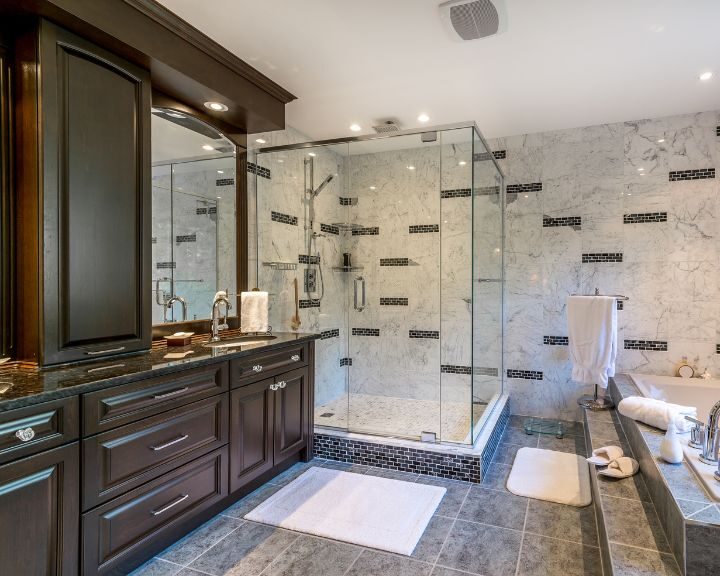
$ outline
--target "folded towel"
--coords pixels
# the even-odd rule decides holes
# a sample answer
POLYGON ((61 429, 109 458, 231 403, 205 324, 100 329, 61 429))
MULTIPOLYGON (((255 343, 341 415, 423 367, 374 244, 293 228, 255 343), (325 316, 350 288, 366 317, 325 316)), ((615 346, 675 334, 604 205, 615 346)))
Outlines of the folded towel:
POLYGON ((573 364, 572 379, 583 384, 600 385, 603 389, 608 387, 608 377, 614 376, 617 351, 617 318, 616 301, 614 297, 600 296, 569 296, 568 301, 568 328, 570 356, 573 364))
POLYGON ((636 396, 632 396, 622 400, 618 406, 619 412, 626 416, 663 430, 667 430, 669 421, 673 420, 678 432, 687 432, 694 425, 683 417, 687 415, 697 418, 697 408, 673 404, 660 400, 636 396))
POLYGON ((629 457, 622 457, 609 463, 608 467, 598 472, 601 475, 616 478, 626 478, 636 474, 639 469, 639 465, 637 461, 629 457))
POLYGON ((241 331, 245 333, 252 332, 267 332, 269 327, 268 320, 268 292, 258 291, 242 292, 241 297, 240 319, 241 331))
POLYGON ((587 458, 587 461, 592 464, 599 466, 605 466, 616 460, 624 455, 622 448, 615 446, 607 446, 593 450, 591 457, 587 458))

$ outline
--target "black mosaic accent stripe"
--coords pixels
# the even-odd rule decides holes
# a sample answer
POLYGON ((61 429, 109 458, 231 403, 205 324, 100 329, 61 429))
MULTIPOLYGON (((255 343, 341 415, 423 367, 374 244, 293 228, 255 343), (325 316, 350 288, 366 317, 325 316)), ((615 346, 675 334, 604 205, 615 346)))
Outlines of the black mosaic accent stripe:
POLYGON ((321 333, 321 340, 324 340, 336 337, 339 337, 339 329, 333 329, 329 330, 323 331, 321 333))
POLYGON ((379 227, 364 227, 366 228, 352 229, 352 236, 360 236, 379 235, 379 227))
POLYGON ((217 179, 216 182, 216 186, 234 186, 235 182, 235 178, 225 178, 223 179, 217 179))
POLYGON ((668 216, 667 212, 653 212, 649 213, 639 213, 625 214, 623 217, 624 224, 653 223, 660 222, 667 222, 668 216))
POLYGON ((582 222, 582 218, 579 216, 575 216, 563 217, 555 218, 543 215, 543 227, 572 227, 577 230, 581 229, 582 222))
POLYGON ((619 263, 623 262, 623 253, 582 253, 582 263, 619 263))
POLYGON ((303 264, 320 264, 320 255, 314 255, 316 256, 311 255, 300 254, 298 257, 298 263, 303 264))
POLYGON ((315 457, 394 470, 416 473, 439 477, 476 483, 481 483, 483 466, 482 456, 467 454, 442 453, 401 446, 394 446, 368 442, 326 434, 316 433, 314 437, 314 453, 315 457))
POLYGON ((717 126, 716 129, 716 136, 719 137, 720 137, 720 126, 717 126))
POLYGON ((629 350, 659 351, 668 351, 668 343, 664 341, 644 340, 624 339, 624 349, 629 350))
POLYGON ((515 193, 541 192, 543 188, 543 183, 529 183, 527 184, 515 184, 506 186, 506 191, 508 194, 515 193))
POLYGON ((716 354, 720 354, 720 344, 716 344, 716 354))
POLYGON ((439 224, 434 224, 430 225, 409 225, 409 234, 430 233, 434 233, 439 232, 439 224))
POLYGON ((535 380, 543 380, 543 372, 541 371, 518 370, 514 369, 507 369, 506 373, 508 378, 513 378, 535 380))
POLYGON ((619 311, 624 309, 624 302, 621 300, 617 300, 616 305, 617 303, 617 308, 615 309, 619 310, 619 311))
POLYGON ((217 212, 217 206, 207 207, 207 214, 209 215, 216 214, 217 212))
POLYGON ((340 205, 347 206, 353 206, 357 204, 358 202, 358 198, 356 197, 339 197, 339 201, 340 205))
POLYGON ((408 298, 400 297, 380 297, 380 306, 408 306, 408 298))
POLYGON ((172 261, 168 262, 157 262, 156 264, 156 268, 159 269, 175 269, 176 267, 176 262, 172 261))
POLYGON ((505 150, 497 150, 492 153, 496 160, 497 159, 505 159, 507 155, 507 151, 505 150))
POLYGON ((299 309, 317 308, 321 307, 320 306, 320 299, 299 299, 299 309))
POLYGON ((340 361, 340 366, 352 366, 352 358, 341 358, 340 361))
POLYGON ((380 266, 409 266, 409 258, 385 258, 380 260, 380 266))
POLYGON ((441 365, 441 373, 462 374, 469 375, 472 373, 472 369, 470 366, 454 365, 441 365))
POLYGON ((157 244, 158 239, 156 238, 158 237, 152 237, 151 239, 151 243, 153 244, 157 244))
POLYGON ((507 150, 499 150, 497 151, 489 152, 485 152, 475 153, 473 156, 473 161, 475 162, 486 161, 492 158, 499 159, 506 159, 507 150))
POLYGON ((336 226, 329 225, 325 224, 320 224, 320 226, 321 232, 335 235, 339 235, 340 231, 338 227, 336 226))
POLYGON ((482 476, 485 477, 491 465, 494 455, 500 444, 502 438, 509 422, 510 414, 510 400, 508 399, 486 444, 481 455, 482 465, 482 476))
POLYGON ((564 346, 569 346, 569 338, 566 336, 543 336, 543 345, 564 346))
POLYGON ((273 211, 271 213, 271 219, 274 221, 290 225, 297 226, 298 224, 298 218, 294 216, 289 215, 273 211))
POLYGON ((699 169, 676 171, 669 171, 669 182, 681 181, 705 179, 715 179, 715 168, 707 168, 703 169, 699 169))
POLYGON ((247 171, 251 173, 267 179, 271 179, 271 173, 270 169, 263 167, 251 162, 247 162, 247 171))
POLYGON ((439 331, 425 330, 414 330, 410 329, 409 332, 409 338, 414 339, 439 339, 439 331))
POLYGON ((185 235, 177 235, 175 241, 176 239, 176 243, 188 243, 196 242, 197 240, 196 235, 194 232, 193 234, 185 235))
POLYGON ((380 330, 373 328, 352 328, 352 336, 372 336, 376 337, 380 336, 380 330))
POLYGON ((499 373, 498 368, 494 367, 475 367, 473 370, 474 375, 486 376, 493 377, 498 377, 499 373))
POLYGON ((500 186, 490 186, 488 187, 480 187, 474 189, 474 196, 486 196, 499 195, 500 191, 500 186))
POLYGON ((208 209, 206 208, 196 208, 196 215, 205 215, 208 213, 208 209))
POLYGON ((471 197, 471 188, 464 188, 462 189, 450 189, 441 191, 441 198, 445 199, 450 198, 471 197))

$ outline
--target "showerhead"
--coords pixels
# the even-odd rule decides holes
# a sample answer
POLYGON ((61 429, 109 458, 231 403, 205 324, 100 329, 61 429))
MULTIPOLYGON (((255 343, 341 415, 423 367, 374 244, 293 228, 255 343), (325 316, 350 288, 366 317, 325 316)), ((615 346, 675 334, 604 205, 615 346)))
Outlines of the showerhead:
POLYGON ((321 191, 333 180, 336 175, 334 174, 329 174, 323 181, 316 189, 312 191, 313 196, 318 196, 321 191))

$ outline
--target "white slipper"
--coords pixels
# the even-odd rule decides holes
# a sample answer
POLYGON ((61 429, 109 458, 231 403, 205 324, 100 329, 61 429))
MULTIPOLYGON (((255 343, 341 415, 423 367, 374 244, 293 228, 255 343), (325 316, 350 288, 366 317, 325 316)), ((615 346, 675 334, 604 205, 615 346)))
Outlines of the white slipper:
POLYGON ((639 465, 637 461, 629 457, 622 457, 609 463, 608 467, 598 472, 598 474, 615 478, 627 478, 637 473, 639 469, 639 465))
POLYGON ((599 466, 607 466, 611 462, 620 458, 623 457, 624 453, 621 447, 615 446, 606 446, 593 450, 592 456, 586 459, 590 463, 599 466))

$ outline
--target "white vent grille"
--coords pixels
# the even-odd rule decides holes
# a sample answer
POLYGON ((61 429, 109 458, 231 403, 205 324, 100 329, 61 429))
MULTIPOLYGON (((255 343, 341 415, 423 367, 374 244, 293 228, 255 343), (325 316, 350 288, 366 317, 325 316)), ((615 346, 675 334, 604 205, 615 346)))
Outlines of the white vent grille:
POLYGON ((481 39, 504 32, 507 27, 507 15, 504 0, 451 0, 440 5, 441 14, 449 30, 457 40, 466 41, 481 39))
POLYGON ((372 128, 378 133, 382 133, 397 132, 401 130, 397 121, 398 120, 390 119, 382 122, 372 128))

